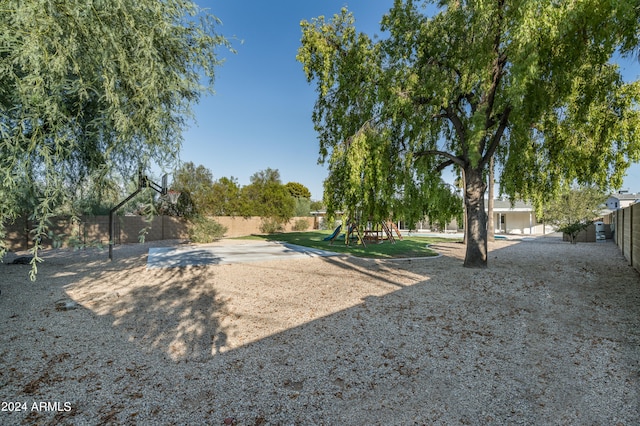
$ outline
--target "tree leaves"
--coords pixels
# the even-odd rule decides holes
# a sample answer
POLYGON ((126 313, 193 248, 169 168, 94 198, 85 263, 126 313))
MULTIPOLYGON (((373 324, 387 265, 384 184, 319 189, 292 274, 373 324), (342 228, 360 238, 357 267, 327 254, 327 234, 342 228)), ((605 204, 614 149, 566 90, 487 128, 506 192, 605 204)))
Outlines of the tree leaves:
POLYGON ((242 188, 241 195, 245 203, 244 216, 252 216, 254 215, 274 220, 280 223, 288 222, 294 214, 295 208, 295 200, 285 185, 281 184, 279 170, 268 168, 264 170, 257 172, 249 178, 252 183, 242 188))
POLYGON ((573 243, 577 234, 584 229, 602 214, 602 206, 606 199, 605 195, 595 187, 589 186, 578 187, 580 186, 574 186, 566 188, 557 196, 545 205, 541 215, 545 222, 555 226, 561 231, 570 235, 573 243))
MULTIPOLYGON (((181 143, 181 133, 193 102, 197 102, 202 91, 211 91, 215 68, 219 65, 216 48, 228 46, 227 41, 215 32, 216 18, 201 11, 191 1, 173 0, 159 2, 154 0, 70 1, 63 2, 6 0, 0 12, 3 25, 0 29, 0 169, 3 179, 0 183, 0 193, 15 191, 17 179, 25 179, 43 189, 43 196, 38 202, 35 213, 42 227, 53 207, 52 202, 69 196, 68 186, 83 180, 97 169, 119 170, 123 176, 134 176, 153 161, 163 168, 175 163, 181 143), (208 83, 201 82, 201 74, 210 79, 208 83)), ((13 207, 0 209, 0 225, 4 224, 14 213, 13 207)))
MULTIPOLYGON (((315 83, 318 96, 312 117, 319 137, 321 161, 329 157, 329 177, 324 185, 328 210, 347 209, 377 216, 414 213, 427 204, 432 215, 447 211, 445 203, 455 199, 441 196, 439 175, 446 166, 455 165, 464 177, 466 203, 476 205, 484 193, 482 181, 489 160, 495 156, 502 192, 512 197, 535 201, 536 205, 555 195, 566 182, 595 183, 604 189, 617 187, 629 162, 640 157, 640 140, 637 133, 639 97, 638 85, 623 83, 616 67, 609 62, 618 48, 627 53, 638 46, 640 8, 622 0, 580 0, 560 3, 554 0, 438 1, 434 12, 426 14, 421 6, 435 2, 397 1, 381 21, 385 38, 375 42, 354 29, 354 18, 344 9, 328 23, 322 17, 302 24, 303 37, 298 56, 309 82, 315 83)), ((470 242, 480 244, 487 239, 478 234, 470 242)), ((479 225, 477 233, 487 232, 479 225)))
POLYGON ((308 188, 302 184, 297 182, 288 182, 285 186, 289 192, 293 197, 300 198, 304 198, 311 199, 311 194, 308 188))

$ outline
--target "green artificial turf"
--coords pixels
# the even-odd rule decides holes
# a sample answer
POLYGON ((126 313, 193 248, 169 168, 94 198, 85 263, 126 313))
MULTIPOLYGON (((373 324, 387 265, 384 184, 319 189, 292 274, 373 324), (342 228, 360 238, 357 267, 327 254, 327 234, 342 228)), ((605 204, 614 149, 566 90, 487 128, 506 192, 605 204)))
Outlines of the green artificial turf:
POLYGON ((367 243, 365 248, 354 240, 352 240, 349 245, 345 245, 344 237, 335 239, 333 244, 323 239, 333 233, 330 231, 308 231, 304 232, 281 233, 265 235, 254 235, 250 237, 242 237, 245 239, 256 239, 272 241, 280 241, 312 248, 326 250, 341 253, 347 253, 358 257, 379 258, 401 258, 424 257, 434 256, 438 254, 426 246, 438 242, 453 242, 457 240, 452 239, 425 237, 403 237, 402 240, 395 238, 395 245, 388 241, 380 243, 367 243))

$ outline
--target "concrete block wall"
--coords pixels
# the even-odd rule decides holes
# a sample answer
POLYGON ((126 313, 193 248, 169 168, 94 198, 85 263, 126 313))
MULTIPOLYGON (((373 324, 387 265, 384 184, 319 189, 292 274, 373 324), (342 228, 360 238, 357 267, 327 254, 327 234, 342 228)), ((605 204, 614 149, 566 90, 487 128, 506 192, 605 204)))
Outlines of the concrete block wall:
POLYGON ((104 245, 108 244, 108 230, 109 226, 108 221, 108 216, 83 216, 81 218, 83 226, 82 227, 78 234, 83 244, 87 245, 98 242, 104 245))
MULTIPOLYGON (((155 241, 169 239, 188 239, 188 222, 180 218, 165 216, 155 216, 149 224, 143 216, 116 216, 114 223, 114 244, 137 243, 140 239, 141 231, 145 230, 145 241, 155 241)), ((81 216, 79 222, 73 222, 69 217, 62 217, 51 219, 50 233, 65 246, 69 246, 69 240, 72 236, 78 243, 86 245, 99 243, 105 246, 109 243, 109 235, 108 216, 81 216)), ((21 218, 7 226, 5 242, 10 250, 15 251, 27 250, 33 246, 33 239, 30 230, 35 226, 34 222, 21 218)), ((261 233, 262 218, 256 217, 245 218, 241 217, 225 217, 212 217, 228 229, 224 237, 238 237, 261 233)), ((284 227, 284 232, 291 232, 298 220, 302 219, 307 221, 309 225, 308 230, 312 229, 314 221, 313 217, 292 218, 284 227)), ((53 248, 55 243, 54 239, 44 237, 42 244, 44 248, 53 248)))
MULTIPOLYGON (((141 231, 146 228, 145 241, 153 241, 165 239, 188 239, 187 222, 180 218, 165 216, 154 217, 150 224, 146 222, 144 217, 138 216, 117 216, 114 221, 114 240, 116 244, 127 243, 138 243, 141 231)), ((106 246, 109 241, 109 216, 81 216, 76 223, 66 216, 52 219, 48 232, 55 238, 42 238, 41 243, 44 248, 53 248, 57 242, 69 247, 71 238, 75 239, 78 244, 89 245, 98 243, 106 246)), ((35 226, 34 222, 21 218, 6 227, 6 235, 5 242, 10 250, 15 251, 27 250, 33 246, 33 236, 30 232, 35 226)))
MULTIPOLYGON (((247 218, 241 217, 216 216, 211 218, 227 228, 227 232, 225 233, 225 237, 231 238, 244 236, 261 233, 261 227, 263 223, 263 219, 259 217, 251 217, 247 218)), ((295 217, 283 226, 283 232, 292 232, 295 225, 298 220, 306 220, 309 225, 306 230, 312 230, 314 223, 314 217, 295 217)))
POLYGON ((116 226, 116 243, 124 244, 131 243, 136 243, 140 241, 140 237, 144 231, 144 241, 156 241, 168 239, 188 239, 188 225, 186 221, 179 218, 168 216, 155 216, 149 224, 143 216, 121 216, 116 219, 119 226, 116 226))
POLYGON ((215 216, 217 217, 210 217, 227 228, 225 236, 230 238, 250 235, 252 234, 259 233, 260 226, 262 222, 261 218, 257 217, 253 217, 245 218, 241 217, 215 216))

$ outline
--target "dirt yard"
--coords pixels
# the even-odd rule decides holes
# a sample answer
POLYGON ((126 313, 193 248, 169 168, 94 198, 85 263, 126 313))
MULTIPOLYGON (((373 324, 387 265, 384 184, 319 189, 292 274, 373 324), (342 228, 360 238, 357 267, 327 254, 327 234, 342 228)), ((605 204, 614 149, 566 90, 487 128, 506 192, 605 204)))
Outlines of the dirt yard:
POLYGON ((12 254, 0 266, 0 425, 40 424, 213 424, 261 425, 564 424, 634 425, 640 423, 640 278, 611 243, 585 243, 574 246, 552 237, 531 241, 491 243, 490 268, 481 271, 462 268, 463 245, 445 242, 434 247, 444 256, 422 260, 376 261, 344 257, 313 258, 241 264, 159 269, 146 269, 147 250, 159 243, 115 247, 113 263, 108 262, 106 251, 47 251, 36 282, 28 281, 29 265, 11 265, 12 254))

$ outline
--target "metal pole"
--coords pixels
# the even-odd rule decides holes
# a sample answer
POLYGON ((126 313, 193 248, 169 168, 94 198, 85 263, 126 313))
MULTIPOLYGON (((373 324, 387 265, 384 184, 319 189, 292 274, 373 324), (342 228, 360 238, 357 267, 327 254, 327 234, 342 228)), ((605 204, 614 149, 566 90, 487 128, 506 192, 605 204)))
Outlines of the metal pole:
POLYGON ((113 214, 114 210, 110 210, 109 215, 109 228, 108 226, 109 232, 109 238, 108 242, 109 248, 109 260, 112 261, 113 257, 112 253, 113 249, 113 214))
MULTIPOLYGON (((126 198, 126 199, 110 210, 109 215, 109 259, 112 260, 112 248, 114 243, 113 232, 113 214, 121 207, 135 196, 143 189, 148 187, 154 190, 164 196, 167 192, 166 184, 167 180, 167 175, 165 174, 162 179, 162 186, 159 185, 150 180, 141 171, 139 173, 138 189, 126 198)), ((164 221, 162 221, 162 232, 164 237, 164 221)))
POLYGON ((121 207, 129 201, 139 193, 143 188, 141 187, 134 192, 116 206, 110 210, 109 215, 109 259, 112 260, 112 250, 114 242, 113 231, 113 214, 121 207))

